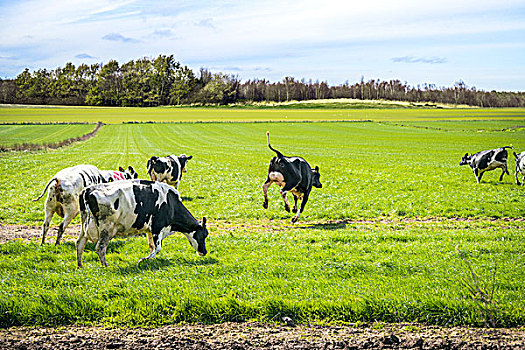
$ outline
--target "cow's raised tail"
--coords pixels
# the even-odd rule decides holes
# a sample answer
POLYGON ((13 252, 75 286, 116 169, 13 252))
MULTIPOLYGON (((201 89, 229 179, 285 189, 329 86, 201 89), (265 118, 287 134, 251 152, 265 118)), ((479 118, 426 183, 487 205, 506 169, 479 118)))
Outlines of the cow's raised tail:
POLYGON ((32 200, 33 202, 37 201, 41 198, 42 198, 53 181, 57 181, 57 179, 56 178, 52 178, 47 184, 45 188, 40 196, 32 200))
POLYGON ((268 130, 266 133, 267 137, 267 143, 269 148, 276 153, 279 158, 285 157, 283 155, 283 154, 276 150, 270 145, 269 134, 270 134, 268 130))

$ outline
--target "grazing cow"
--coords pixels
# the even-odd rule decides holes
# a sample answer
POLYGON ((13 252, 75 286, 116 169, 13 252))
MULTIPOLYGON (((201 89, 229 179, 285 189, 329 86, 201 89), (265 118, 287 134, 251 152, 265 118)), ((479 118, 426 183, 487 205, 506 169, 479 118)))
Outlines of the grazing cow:
POLYGON ((502 173, 499 179, 501 182, 505 173, 509 174, 507 167, 507 158, 508 154, 506 148, 514 148, 511 146, 505 146, 497 149, 483 151, 470 155, 470 156, 466 153, 459 164, 460 166, 465 165, 470 165, 476 177, 478 183, 480 183, 483 173, 487 171, 493 170, 497 168, 502 168, 502 173))
POLYGON ((178 188, 183 172, 186 172, 186 164, 188 160, 192 159, 192 156, 186 156, 184 153, 179 156, 172 155, 165 157, 160 157, 154 156, 149 159, 147 163, 147 173, 152 181, 164 182, 178 188))
POLYGON ((166 184, 145 180, 130 180, 96 185, 88 187, 81 193, 80 202, 82 229, 76 242, 77 258, 77 264, 80 269, 82 265, 82 253, 88 240, 96 243, 96 250, 103 266, 107 266, 106 257, 106 249, 109 241, 116 236, 123 237, 136 235, 142 232, 147 232, 150 251, 150 255, 137 261, 153 258, 160 251, 163 239, 170 235, 175 231, 182 232, 187 238, 192 246, 200 256, 206 255, 205 239, 208 235, 205 218, 201 221, 197 221, 182 203, 178 191, 166 184))
POLYGON ((317 165, 314 170, 310 166, 302 157, 288 157, 283 155, 272 147, 269 140, 269 132, 267 132, 267 139, 268 147, 278 155, 271 159, 266 182, 262 185, 264 197, 263 208, 268 209, 268 202, 267 191, 270 185, 275 182, 278 186, 282 187, 281 194, 285 204, 285 210, 290 213, 290 206, 286 196, 289 191, 294 195, 294 206, 292 210, 296 215, 292 218, 292 222, 296 222, 299 216, 303 211, 309 197, 312 187, 322 188, 320 181, 319 167, 317 165), (298 199, 302 199, 300 211, 297 208, 297 204, 298 199))
POLYGON ((32 201, 37 201, 44 196, 45 192, 49 189, 45 205, 45 217, 42 229, 42 240, 41 244, 44 244, 51 220, 55 213, 64 219, 58 228, 57 238, 55 244, 58 245, 65 229, 70 223, 79 214, 78 197, 82 189, 90 185, 120 180, 137 178, 139 176, 130 165, 126 171, 121 167, 116 171, 102 171, 92 165, 80 165, 60 170, 47 184, 41 195, 32 201))
POLYGON ((514 151, 513 153, 515 157, 516 163, 516 169, 515 174, 517 185, 525 185, 525 151, 518 154, 517 155, 514 151), (521 184, 518 177, 519 172, 523 176, 522 180, 521 184))

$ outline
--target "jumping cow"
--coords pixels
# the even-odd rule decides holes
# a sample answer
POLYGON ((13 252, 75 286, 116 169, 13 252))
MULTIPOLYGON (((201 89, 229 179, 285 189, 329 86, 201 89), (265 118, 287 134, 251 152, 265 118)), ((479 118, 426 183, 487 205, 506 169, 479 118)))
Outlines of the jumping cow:
POLYGON ((269 148, 278 155, 271 159, 266 182, 262 185, 264 198, 263 206, 266 210, 268 207, 268 202, 267 191, 270 185, 275 182, 282 188, 280 192, 285 204, 285 210, 290 213, 290 206, 286 196, 289 191, 294 195, 294 206, 292 210, 296 215, 292 218, 292 222, 296 222, 299 216, 303 211, 309 197, 312 187, 322 188, 320 181, 319 167, 317 165, 314 170, 310 166, 302 157, 288 157, 271 147, 269 139, 269 132, 267 132, 267 143, 269 148), (298 198, 302 200, 300 210, 297 209, 298 198))
POLYGON ((525 151, 518 154, 517 155, 514 151, 513 153, 515 157, 516 163, 516 169, 515 174, 517 185, 525 185, 525 151), (518 177, 520 173, 523 176, 521 184, 518 177))
POLYGON ((509 174, 507 167, 507 160, 508 154, 506 148, 514 148, 511 146, 505 146, 500 148, 491 150, 482 151, 469 156, 468 153, 465 154, 459 164, 460 166, 465 165, 470 165, 476 177, 478 183, 480 183, 483 173, 487 171, 493 170, 497 168, 502 168, 502 173, 499 179, 501 182, 505 173, 509 174))
POLYGON ((205 218, 201 221, 197 221, 186 208, 181 201, 178 191, 166 184, 145 180, 130 180, 96 185, 88 187, 81 192, 80 199, 80 204, 82 227, 81 233, 76 241, 77 259, 78 268, 82 267, 82 253, 88 240, 96 244, 96 250, 103 266, 107 266, 106 257, 106 249, 109 241, 116 236, 125 237, 136 235, 142 232, 147 232, 150 255, 137 261, 153 258, 160 251, 163 239, 170 235, 175 231, 182 232, 187 238, 192 246, 200 256, 206 255, 205 239, 208 235, 205 218))
POLYGON ((37 201, 44 196, 45 192, 49 189, 45 205, 45 217, 42 229, 42 240, 41 244, 44 244, 51 220, 55 213, 64 219, 58 228, 57 238, 55 244, 58 245, 66 228, 70 223, 79 213, 79 205, 78 198, 81 191, 86 187, 95 184, 127 179, 133 179, 139 176, 130 165, 126 171, 121 166, 118 171, 99 170, 98 168, 92 165, 79 165, 59 171, 47 184, 41 195, 32 201, 37 201))
POLYGON ((147 172, 152 181, 164 182, 173 186, 178 190, 178 186, 180 182, 183 172, 186 172, 186 164, 188 160, 192 159, 192 156, 186 156, 184 153, 179 156, 172 155, 165 157, 160 157, 154 156, 149 159, 147 163, 147 172))

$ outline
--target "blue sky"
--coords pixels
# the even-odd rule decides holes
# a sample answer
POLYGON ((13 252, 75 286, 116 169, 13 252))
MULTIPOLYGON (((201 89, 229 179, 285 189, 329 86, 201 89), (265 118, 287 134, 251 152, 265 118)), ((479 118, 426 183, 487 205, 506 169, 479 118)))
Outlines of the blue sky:
POLYGON ((399 79, 414 86, 426 83, 449 87, 459 80, 483 90, 525 91, 525 0, 402 0, 332 1, 304 0, 298 1, 276 0, 251 1, 87 0, 0 0, 0 78, 14 78, 27 67, 32 70, 43 68, 54 69, 67 63, 104 63, 113 58, 121 63, 138 58, 173 54, 177 60, 197 71, 200 67, 237 75, 242 81, 259 77, 280 82, 285 76, 323 81, 333 85, 372 79, 388 80, 399 79))

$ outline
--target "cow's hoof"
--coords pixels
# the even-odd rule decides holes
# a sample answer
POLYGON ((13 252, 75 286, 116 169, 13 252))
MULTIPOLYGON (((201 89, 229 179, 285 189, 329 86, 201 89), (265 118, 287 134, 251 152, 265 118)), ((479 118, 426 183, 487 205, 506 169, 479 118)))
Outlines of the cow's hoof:
POLYGON ((285 206, 284 209, 288 212, 290 212, 290 207, 289 206, 285 206))
POLYGON ((263 202, 263 207, 264 209, 268 209, 268 202, 263 202))
POLYGON ((292 219, 292 223, 293 223, 297 222, 298 218, 297 217, 293 217, 292 219))
POLYGON ((297 207, 294 207, 292 210, 293 213, 297 213, 298 210, 297 207))

